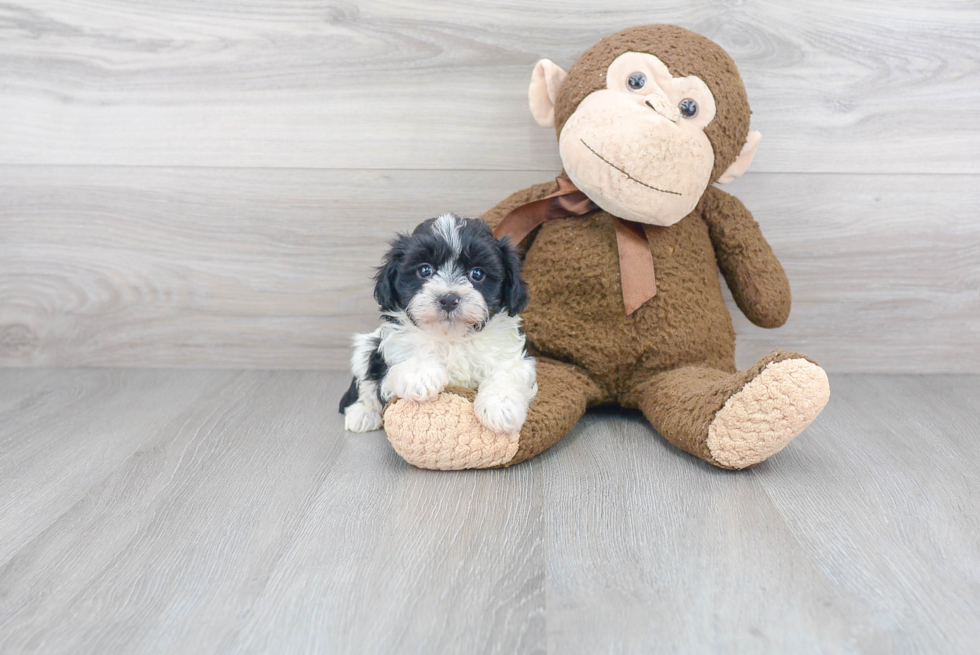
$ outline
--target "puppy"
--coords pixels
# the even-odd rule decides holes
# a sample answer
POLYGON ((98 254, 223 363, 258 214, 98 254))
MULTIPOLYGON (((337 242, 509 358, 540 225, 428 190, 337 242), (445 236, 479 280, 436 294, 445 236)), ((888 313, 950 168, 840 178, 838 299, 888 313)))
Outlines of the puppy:
POLYGON ((520 261, 508 240, 496 240, 485 221, 445 214, 421 223, 410 235, 398 235, 377 273, 374 295, 382 310, 382 325, 372 333, 355 335, 351 364, 354 380, 340 403, 347 431, 364 432, 381 428, 383 406, 394 396, 415 401, 433 400, 449 384, 477 390, 474 407, 477 418, 493 432, 517 433, 525 421, 528 406, 537 391, 534 359, 528 356, 518 314, 529 302, 526 286, 520 275, 520 261))

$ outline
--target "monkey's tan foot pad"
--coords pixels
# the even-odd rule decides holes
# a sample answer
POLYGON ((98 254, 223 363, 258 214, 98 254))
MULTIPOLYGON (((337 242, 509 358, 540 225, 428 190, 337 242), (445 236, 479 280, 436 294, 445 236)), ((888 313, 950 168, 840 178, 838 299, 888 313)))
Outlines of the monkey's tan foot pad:
POLYGON ((471 401, 453 393, 442 393, 434 401, 420 402, 399 399, 389 405, 384 412, 384 426, 388 439, 398 454, 409 463, 419 468, 438 470, 457 470, 503 466, 512 460, 517 452, 519 437, 518 433, 508 434, 494 432, 483 426, 476 417, 471 401))
POLYGON ((789 359, 771 363, 757 376, 731 397, 715 417, 709 427, 707 445, 712 456, 721 466, 734 469, 743 469, 764 461, 784 448, 813 421, 828 402, 830 394, 829 382, 826 373, 817 365, 805 359, 789 359))

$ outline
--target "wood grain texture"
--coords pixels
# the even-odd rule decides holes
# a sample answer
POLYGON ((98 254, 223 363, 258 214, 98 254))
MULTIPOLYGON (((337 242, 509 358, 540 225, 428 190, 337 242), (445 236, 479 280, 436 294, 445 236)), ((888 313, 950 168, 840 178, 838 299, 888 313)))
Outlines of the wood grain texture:
MULTIPOLYGON (((543 465, 553 473, 545 478, 547 589, 550 652, 683 653, 859 653, 853 628, 864 620, 863 612, 853 613, 823 574, 818 563, 801 548, 754 472, 735 476, 679 452, 656 435, 640 415, 591 414, 543 465), (553 459, 562 458, 560 470, 553 459)), ((797 474, 797 491, 812 501, 822 482, 797 474)), ((819 437, 819 425, 803 437, 802 447, 819 437)), ((778 469, 782 457, 771 464, 778 469)))
POLYGON ((566 67, 596 39, 622 27, 655 21, 681 24, 717 40, 739 63, 754 109, 753 126, 766 134, 752 172, 732 188, 758 217, 790 274, 796 304, 789 325, 777 333, 754 328, 735 310, 740 365, 747 365, 776 346, 807 352, 833 371, 910 372, 980 372, 980 122, 980 4, 965 1, 852 3, 838 0, 805 3, 628 1, 598 5, 582 0, 530 3, 286 0, 128 2, 122 0, 13 0, 0 9, 0 366, 84 366, 344 368, 349 335, 375 323, 368 279, 391 233, 448 209, 475 216, 516 189, 550 178, 560 167, 553 133, 535 127, 526 106, 526 83, 535 60, 548 56, 566 67))
POLYGON ((669 652, 702 653, 974 653, 979 649, 980 485, 974 469, 980 453, 980 376, 833 376, 834 398, 815 424, 778 456, 748 472, 719 471, 667 445, 635 412, 589 414, 563 442, 536 459, 507 470, 451 473, 421 471, 402 462, 379 433, 346 434, 333 404, 347 384, 341 373, 314 372, 89 370, 5 370, 0 373, 0 535, 23 535, 0 551, 0 651, 85 654, 112 652, 522 653, 669 652))
POLYGON ((980 380, 975 376, 833 376, 833 398, 819 419, 781 454, 753 469, 733 475, 670 448, 638 415, 592 415, 543 459, 547 539, 549 651, 554 652, 644 652, 859 653, 974 652, 980 645, 976 620, 980 571, 980 486, 976 482, 980 380))
POLYGON ((526 87, 534 61, 545 56, 565 67, 599 38, 624 27, 653 22, 676 23, 704 34, 726 47, 741 68, 754 109, 754 126, 766 135, 754 170, 764 172, 980 173, 980 124, 974 119, 980 110, 980 7, 973 1, 851 3, 844 0, 739 2, 632 0, 600 5, 586 0, 528 3, 287 0, 129 2, 122 0, 13 0, 0 7, 0 164, 65 164, 494 170, 552 170, 558 163, 553 133, 534 127, 526 105, 526 87))
POLYGON ((143 445, 157 433, 173 431, 178 415, 192 402, 207 399, 209 387, 229 377, 229 372, 189 372, 178 380, 148 380, 146 375, 124 375, 107 371, 95 372, 67 371, 56 377, 39 370, 21 370, 0 377, 0 396, 4 401, 0 413, 0 514, 3 518, 0 534, 0 565, 22 546, 39 535, 80 500, 87 490, 136 454, 143 445), (29 489, 23 486, 25 481, 32 481, 29 489))
POLYGON ((980 630, 976 620, 980 570, 980 497, 960 487, 965 480, 976 480, 976 465, 980 458, 980 380, 976 376, 922 377, 864 376, 840 380, 827 415, 813 432, 807 448, 794 448, 756 473, 805 554, 817 561, 835 589, 849 600, 843 607, 852 616, 861 616, 857 638, 864 652, 971 652, 980 648, 980 630), (799 492, 798 481, 802 475, 818 477, 823 496, 819 503, 799 492), (927 601, 922 591, 935 588, 946 599, 940 606, 927 601))
MULTIPOLYGON (((460 652, 499 653, 534 652, 543 649, 543 595, 539 506, 533 469, 449 475, 417 471, 399 459, 380 434, 346 434, 334 405, 348 383, 342 375, 315 373, 211 373, 213 387, 192 405, 181 404, 170 410, 178 417, 162 429, 146 411, 144 425, 118 425, 117 404, 173 401, 175 388, 199 386, 201 372, 119 371, 47 374, 51 388, 60 386, 64 375, 90 394, 91 413, 118 427, 133 448, 100 477, 73 482, 73 493, 83 496, 0 565, 0 652, 433 652, 426 645, 454 644, 460 652), (117 384, 114 394, 103 389, 107 376, 117 384)), ((15 508, 64 486, 30 470, 11 480, 15 508)), ((66 427, 57 419, 65 410, 25 407, 22 419, 47 426, 46 439, 62 439, 66 427)), ((6 457, 9 444, 34 436, 4 423, 0 480, 20 469, 6 457)), ((77 455, 80 464, 102 465, 100 442, 81 437, 91 452, 77 455)), ((24 530, 22 513, 2 514, 0 532, 24 530)))
MULTIPOLYGON (((99 366, 311 368, 345 369, 351 333, 373 329, 377 318, 369 280, 392 234, 448 210, 475 216, 514 190, 550 178, 549 172, 355 171, 33 167, 0 167, 0 364, 7 366, 99 366)), ((739 334, 739 361, 744 367, 776 347, 799 350, 816 358, 832 371, 913 372, 980 372, 980 179, 976 176, 871 176, 750 174, 729 187, 753 211, 787 270, 793 287, 794 308, 788 325, 776 331, 752 327, 728 299, 739 334)))

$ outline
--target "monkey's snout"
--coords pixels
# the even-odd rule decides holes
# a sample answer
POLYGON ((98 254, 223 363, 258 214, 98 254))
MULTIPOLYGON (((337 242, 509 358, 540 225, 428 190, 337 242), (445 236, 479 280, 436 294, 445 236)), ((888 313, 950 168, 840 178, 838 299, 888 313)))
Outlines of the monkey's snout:
POLYGON ((646 105, 662 116, 673 122, 678 122, 680 115, 679 110, 671 105, 665 100, 657 96, 654 96, 645 100, 646 105))

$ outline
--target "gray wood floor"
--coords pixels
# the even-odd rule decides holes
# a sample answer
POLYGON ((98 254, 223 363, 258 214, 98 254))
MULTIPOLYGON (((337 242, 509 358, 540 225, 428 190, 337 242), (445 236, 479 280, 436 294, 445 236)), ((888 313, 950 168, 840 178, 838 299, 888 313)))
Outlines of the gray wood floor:
POLYGON ((635 414, 590 413, 562 443, 537 459, 509 470, 443 473, 416 470, 398 459, 381 434, 346 434, 334 406, 347 378, 327 371, 0 370, 0 653, 242 652, 585 653, 610 652, 976 653, 980 646, 980 478, 980 376, 835 376, 833 399, 820 420, 775 460, 740 474, 715 470, 669 447, 635 414))

